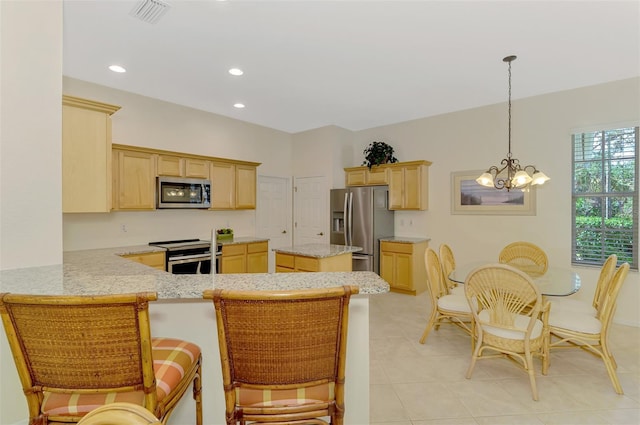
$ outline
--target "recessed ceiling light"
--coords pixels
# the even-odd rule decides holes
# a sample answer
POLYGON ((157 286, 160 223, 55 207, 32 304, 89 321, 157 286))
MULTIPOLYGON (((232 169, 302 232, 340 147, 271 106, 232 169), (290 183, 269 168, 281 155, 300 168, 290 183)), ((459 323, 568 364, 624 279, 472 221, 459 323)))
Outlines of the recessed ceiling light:
POLYGON ((125 73, 126 71, 127 70, 123 67, 118 65, 112 65, 108 67, 110 68, 109 69, 114 72, 121 73, 125 73))
POLYGON ((228 72, 232 75, 236 76, 240 76, 243 75, 244 72, 241 69, 237 68, 230 68, 228 72))
POLYGON ((241 103, 235 103, 233 106, 238 109, 242 109, 245 108, 245 105, 241 103))

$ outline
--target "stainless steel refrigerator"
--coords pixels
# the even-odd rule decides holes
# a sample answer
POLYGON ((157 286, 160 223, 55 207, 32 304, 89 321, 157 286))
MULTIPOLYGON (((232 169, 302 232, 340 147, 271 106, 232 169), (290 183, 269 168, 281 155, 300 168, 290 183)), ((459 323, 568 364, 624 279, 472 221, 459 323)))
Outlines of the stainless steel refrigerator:
POLYGON ((330 196, 331 226, 330 243, 335 244, 363 247, 363 251, 353 254, 353 271, 373 271, 379 274, 379 238, 394 236, 394 211, 388 210, 388 186, 369 186, 367 187, 355 187, 343 189, 333 189, 330 196))

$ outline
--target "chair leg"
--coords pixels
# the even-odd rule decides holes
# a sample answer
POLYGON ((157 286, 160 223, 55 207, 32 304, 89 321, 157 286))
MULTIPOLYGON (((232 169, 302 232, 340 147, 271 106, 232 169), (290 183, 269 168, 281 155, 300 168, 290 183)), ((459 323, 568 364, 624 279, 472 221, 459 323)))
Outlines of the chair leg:
POLYGON ((428 336, 428 335, 433 327, 437 317, 437 311, 434 307, 434 309, 429 318, 429 320, 425 329, 419 341, 422 344, 424 344, 428 336))
POLYGON ((531 353, 527 352, 525 356, 527 371, 529 376, 532 394, 533 400, 538 402, 538 394, 536 382, 535 377, 535 373, 533 365, 533 361, 531 353))
POLYGON ((472 375, 477 359, 478 359, 481 347, 481 340, 479 337, 474 351, 472 355, 471 362, 467 371, 466 375, 466 379, 470 379, 472 375))
POLYGON ((196 407, 196 425, 203 425, 202 400, 202 396, 201 392, 202 390, 201 384, 202 372, 202 358, 200 358, 197 369, 196 376, 193 382, 193 396, 195 401, 196 407))
POLYGON ((605 364, 607 372, 609 376, 615 390, 617 394, 624 394, 623 390, 619 381, 616 370, 617 366, 614 359, 612 354, 611 354, 605 341, 601 341, 602 354, 602 358, 605 364))

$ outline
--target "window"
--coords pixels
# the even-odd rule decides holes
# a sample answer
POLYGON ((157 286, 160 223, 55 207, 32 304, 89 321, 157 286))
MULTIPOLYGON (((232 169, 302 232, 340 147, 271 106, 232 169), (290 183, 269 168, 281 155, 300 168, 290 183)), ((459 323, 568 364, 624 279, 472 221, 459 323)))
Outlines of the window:
POLYGON ((619 262, 629 262, 632 269, 638 269, 638 149, 639 131, 638 126, 573 134, 573 188, 572 199, 573 209, 572 260, 573 264, 601 265, 610 254, 617 254, 619 262))

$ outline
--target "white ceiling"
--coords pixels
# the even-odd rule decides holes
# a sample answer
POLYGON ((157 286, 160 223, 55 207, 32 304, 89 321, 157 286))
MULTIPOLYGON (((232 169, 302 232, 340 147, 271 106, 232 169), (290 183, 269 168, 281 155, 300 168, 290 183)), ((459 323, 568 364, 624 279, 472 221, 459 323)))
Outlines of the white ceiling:
POLYGON ((514 53, 518 58, 512 65, 513 99, 640 76, 640 2, 636 1, 326 1, 165 0, 172 5, 156 25, 129 16, 137 1, 113 0, 90 1, 64 0, 64 75, 293 133, 329 125, 357 130, 506 101, 508 77, 503 57, 514 53), (116 63, 129 71, 119 75, 108 70, 107 66, 116 63), (246 73, 240 78, 226 73, 230 67, 241 67, 246 73), (242 111, 232 107, 237 101, 247 105, 242 111))

